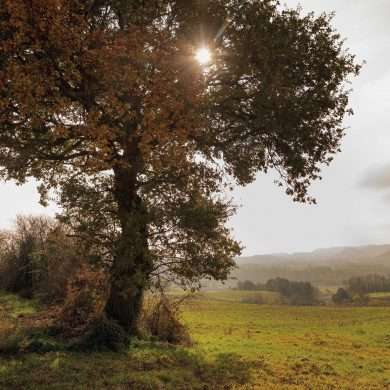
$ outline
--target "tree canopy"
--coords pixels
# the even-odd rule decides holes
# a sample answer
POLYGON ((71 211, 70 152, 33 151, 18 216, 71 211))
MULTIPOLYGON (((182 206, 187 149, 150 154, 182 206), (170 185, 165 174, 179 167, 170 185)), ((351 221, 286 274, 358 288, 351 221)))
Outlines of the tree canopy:
POLYGON ((343 41, 331 25, 331 15, 302 15, 300 10, 284 9, 274 0, 136 0, 3 0, 0 5, 0 174, 3 179, 23 182, 32 176, 39 181, 43 204, 52 193, 63 209, 62 219, 97 252, 112 274, 111 293, 105 312, 130 330, 134 330, 144 290, 153 278, 160 276, 189 286, 206 277, 224 280, 234 265, 233 257, 240 253, 240 245, 232 238, 226 223, 235 209, 225 192, 233 184, 245 185, 254 181, 257 173, 275 169, 280 175, 280 182, 295 201, 313 201, 307 191, 311 181, 319 178, 321 165, 328 164, 339 149, 344 130, 342 123, 344 116, 349 113, 347 80, 361 68, 343 47, 343 41), (207 46, 212 52, 212 62, 204 67, 195 60, 196 49, 207 46))

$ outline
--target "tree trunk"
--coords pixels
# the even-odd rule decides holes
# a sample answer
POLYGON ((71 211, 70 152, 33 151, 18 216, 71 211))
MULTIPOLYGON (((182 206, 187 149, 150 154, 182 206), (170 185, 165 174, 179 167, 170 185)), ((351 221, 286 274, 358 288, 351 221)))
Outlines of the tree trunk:
POLYGON ((136 194, 133 177, 127 171, 119 169, 115 171, 116 188, 115 189, 115 196, 118 203, 119 218, 122 232, 115 252, 114 261, 111 272, 111 286, 110 295, 106 305, 106 315, 115 320, 131 334, 137 334, 137 325, 142 306, 143 295, 148 282, 152 266, 148 248, 148 234, 147 229, 148 219, 147 212, 141 198, 136 194))

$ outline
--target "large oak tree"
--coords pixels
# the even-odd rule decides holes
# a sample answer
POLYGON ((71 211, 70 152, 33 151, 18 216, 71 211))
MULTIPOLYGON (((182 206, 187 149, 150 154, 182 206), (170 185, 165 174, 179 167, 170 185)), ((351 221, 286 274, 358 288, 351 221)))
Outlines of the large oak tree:
POLYGON ((23 182, 32 176, 39 181, 43 202, 47 194, 54 193, 63 210, 62 218, 97 253, 110 270, 111 286, 105 313, 134 333, 144 290, 156 276, 170 278, 189 286, 203 278, 225 279, 234 264, 233 258, 240 252, 240 246, 231 237, 225 223, 234 210, 226 194, 230 184, 245 185, 252 182, 258 172, 274 168, 280 175, 280 183, 296 201, 311 201, 307 189, 311 181, 318 178, 321 165, 328 164, 339 148, 344 131, 341 121, 349 111, 346 81, 360 71, 353 56, 343 49, 343 41, 331 26, 331 16, 302 15, 301 11, 283 9, 275 0, 1 0, 0 6, 0 172, 3 179, 23 182), (210 47, 212 62, 205 67, 195 60, 196 50, 202 46, 210 47))

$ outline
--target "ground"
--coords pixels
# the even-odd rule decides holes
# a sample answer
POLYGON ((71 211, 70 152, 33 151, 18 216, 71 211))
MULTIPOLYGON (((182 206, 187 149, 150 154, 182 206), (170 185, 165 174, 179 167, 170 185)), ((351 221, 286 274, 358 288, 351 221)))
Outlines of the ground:
MULTIPOLYGON (((182 313, 183 320, 188 326, 195 342, 193 347, 185 348, 147 342, 134 341, 127 351, 116 353, 88 353, 61 351, 4 355, 0 357, 0 389, 7 389, 154 389, 279 389, 390 389, 390 307, 293 307, 241 303, 257 293, 227 291, 201 294, 186 303, 182 313)), ((24 321, 39 309, 36 303, 19 299, 9 295, 1 295, 0 300, 0 331, 7 333, 7 326, 15 321, 24 321)), ((261 297, 266 301, 275 297, 261 297)))

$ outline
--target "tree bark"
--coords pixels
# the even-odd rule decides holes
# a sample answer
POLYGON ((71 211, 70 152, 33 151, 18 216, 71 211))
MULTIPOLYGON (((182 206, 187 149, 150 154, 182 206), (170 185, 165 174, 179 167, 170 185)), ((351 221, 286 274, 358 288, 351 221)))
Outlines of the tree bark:
POLYGON ((121 236, 118 242, 111 271, 111 288, 105 311, 108 317, 117 321, 129 334, 137 334, 138 319, 141 311, 144 292, 147 286, 152 265, 148 248, 148 218, 147 211, 135 188, 135 177, 129 172, 123 169, 115 169, 115 195, 118 205, 118 209, 121 226, 121 236))

